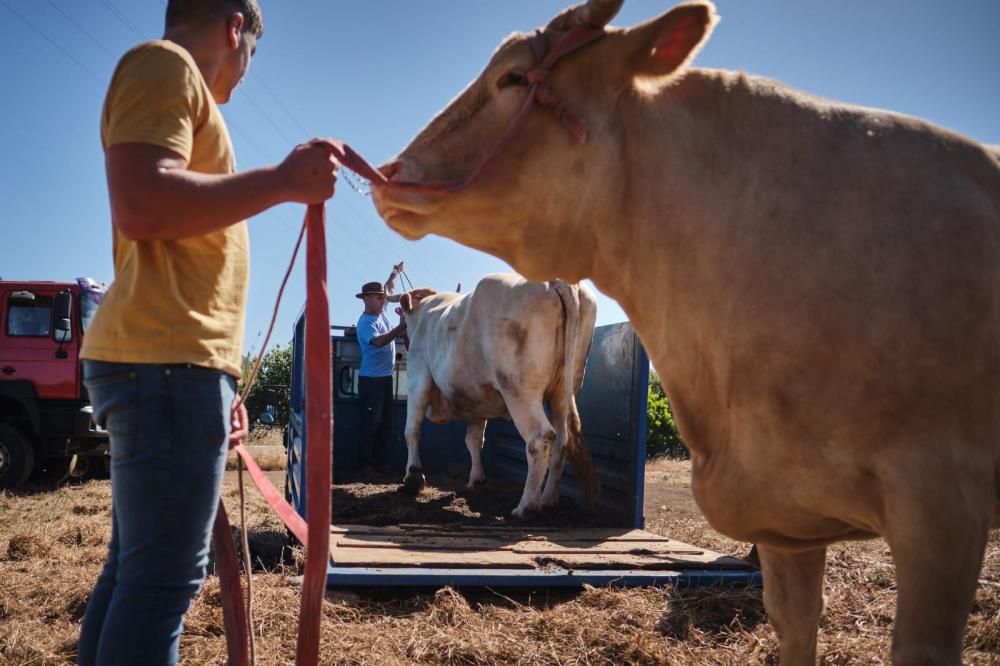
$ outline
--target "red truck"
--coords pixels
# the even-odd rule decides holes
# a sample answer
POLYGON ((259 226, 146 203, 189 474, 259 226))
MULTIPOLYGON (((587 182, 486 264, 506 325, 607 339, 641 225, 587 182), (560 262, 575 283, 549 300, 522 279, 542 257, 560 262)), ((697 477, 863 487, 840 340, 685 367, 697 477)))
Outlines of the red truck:
POLYGON ((103 285, 87 278, 80 278, 74 283, 0 280, 0 489, 14 489, 31 479, 44 483, 60 482, 72 475, 82 475, 102 464, 108 449, 108 434, 94 424, 78 358, 83 338, 105 290, 103 285))

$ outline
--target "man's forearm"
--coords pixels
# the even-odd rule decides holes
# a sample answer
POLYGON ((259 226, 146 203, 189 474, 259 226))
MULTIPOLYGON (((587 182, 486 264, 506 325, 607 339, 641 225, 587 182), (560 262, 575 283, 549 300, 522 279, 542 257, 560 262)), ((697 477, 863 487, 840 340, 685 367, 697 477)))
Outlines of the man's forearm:
POLYGON ((154 177, 156 182, 132 192, 122 192, 119 197, 112 196, 112 200, 120 203, 112 210, 115 223, 126 237, 136 240, 171 240, 207 234, 226 227, 253 216, 285 200, 280 175, 276 167, 268 167, 227 175, 206 174, 183 169, 161 169, 154 177))
POLYGON ((406 326, 405 322, 398 325, 387 333, 372 338, 370 344, 380 349, 402 335, 406 331, 406 326))
POLYGON ((169 240, 204 235, 239 222, 282 202, 319 203, 333 195, 336 178, 335 146, 328 141, 316 139, 295 147, 281 164, 233 174, 208 174, 189 170, 187 159, 174 151, 157 145, 142 143, 120 143, 107 148, 105 159, 113 221, 117 229, 126 237, 135 240, 169 240))

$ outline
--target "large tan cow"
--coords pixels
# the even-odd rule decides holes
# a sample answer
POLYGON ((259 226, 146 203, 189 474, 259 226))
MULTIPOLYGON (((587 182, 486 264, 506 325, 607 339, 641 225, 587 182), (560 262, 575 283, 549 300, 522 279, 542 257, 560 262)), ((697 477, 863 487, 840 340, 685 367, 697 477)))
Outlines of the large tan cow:
MULTIPOLYGON (((375 205, 390 226, 409 239, 436 233, 503 258, 529 279, 591 279, 626 310, 666 385, 682 435, 693 453, 693 492, 706 517, 721 533, 760 545, 768 615, 780 638, 782 661, 794 664, 814 662, 826 548, 836 541, 884 536, 893 552, 898 590, 893 656, 897 663, 959 663, 963 633, 989 531, 1000 519, 1000 171, 995 150, 911 117, 830 102, 746 74, 691 68, 688 64, 717 21, 712 4, 694 1, 631 29, 616 29, 556 63, 546 79, 563 116, 536 105, 517 134, 473 185, 453 192, 378 186, 375 205), (567 111, 587 126, 586 143, 560 123, 567 111)), ((484 162, 539 73, 528 35, 514 34, 500 46, 483 72, 384 171, 392 180, 429 183, 465 179, 484 162)), ((573 26, 603 27, 622 2, 594 0, 561 13, 544 31, 549 48, 573 26)))
POLYGON ((528 282, 515 274, 492 274, 483 278, 471 293, 462 294, 421 289, 401 295, 410 341, 407 357, 408 397, 405 435, 408 451, 405 486, 414 491, 424 484, 418 446, 424 415, 436 422, 467 420, 466 444, 472 461, 468 484, 471 489, 486 479, 480 458, 487 418, 511 418, 526 444, 527 476, 521 500, 512 513, 516 516, 558 504, 560 478, 568 453, 587 499, 596 499, 597 479, 588 450, 582 438, 575 397, 581 386, 596 319, 596 298, 586 285, 570 285, 559 279, 544 283, 528 282))

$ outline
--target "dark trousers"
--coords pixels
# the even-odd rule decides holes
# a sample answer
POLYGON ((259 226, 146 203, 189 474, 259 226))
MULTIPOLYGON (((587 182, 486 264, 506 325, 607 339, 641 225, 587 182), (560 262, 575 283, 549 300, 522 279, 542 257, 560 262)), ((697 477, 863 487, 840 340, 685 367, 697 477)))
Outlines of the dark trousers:
POLYGON ((382 377, 370 377, 360 376, 359 381, 359 395, 363 422, 359 461, 361 466, 385 467, 389 459, 389 440, 391 421, 391 410, 393 402, 393 380, 392 376, 382 377))

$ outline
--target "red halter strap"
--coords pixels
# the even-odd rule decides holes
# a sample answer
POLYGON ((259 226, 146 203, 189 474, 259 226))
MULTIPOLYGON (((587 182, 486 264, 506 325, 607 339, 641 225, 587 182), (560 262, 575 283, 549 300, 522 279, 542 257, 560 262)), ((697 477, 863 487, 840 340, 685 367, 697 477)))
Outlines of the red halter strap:
POLYGON ((557 43, 554 49, 546 54, 547 42, 544 32, 539 30, 531 37, 530 42, 536 58, 536 67, 527 73, 527 79, 532 88, 529 92, 529 98, 533 96, 540 105, 551 110, 557 119, 561 121, 580 144, 586 141, 586 125, 565 107, 558 95, 546 81, 551 68, 559 58, 588 44, 605 34, 603 30, 592 30, 577 28, 565 34, 557 43))

